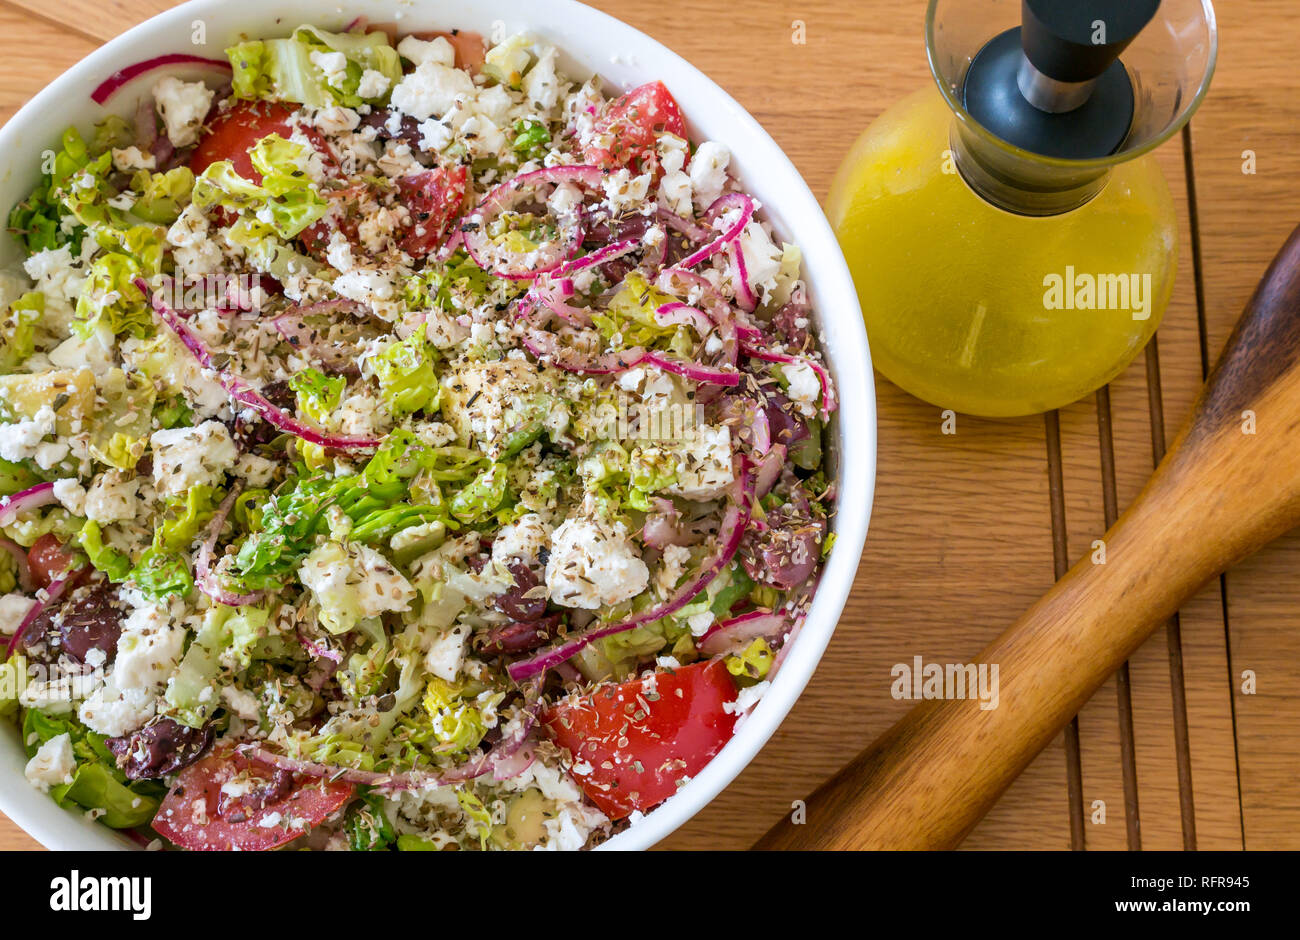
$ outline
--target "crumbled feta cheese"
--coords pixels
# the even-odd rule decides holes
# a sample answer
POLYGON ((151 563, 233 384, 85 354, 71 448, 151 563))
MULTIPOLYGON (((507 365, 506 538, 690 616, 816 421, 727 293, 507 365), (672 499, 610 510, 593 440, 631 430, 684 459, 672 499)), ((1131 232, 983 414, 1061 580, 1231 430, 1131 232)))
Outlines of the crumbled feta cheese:
POLYGON ((360 268, 345 273, 334 280, 333 289, 339 296, 374 307, 378 304, 392 300, 395 294, 393 283, 386 274, 377 270, 360 268))
POLYGON ((221 690, 222 699, 238 717, 245 721, 257 721, 261 716, 260 708, 257 698, 251 693, 233 686, 224 686, 221 690))
POLYGON ((492 555, 494 562, 508 567, 510 563, 520 561, 531 563, 538 560, 542 550, 549 547, 551 536, 551 530, 542 517, 535 513, 528 513, 501 528, 493 542, 492 555))
POLYGON ((731 155, 727 147, 712 141, 706 141, 701 144, 692 158, 689 171, 696 207, 702 211, 706 209, 721 195, 726 183, 726 171, 731 155))
POLYGON ((680 448, 677 481, 669 487, 669 492, 694 500, 707 500, 717 498, 734 480, 730 429, 726 426, 701 425, 695 428, 691 440, 683 442, 680 448))
POLYGON ((672 595, 678 583, 686 570, 686 566, 692 556, 688 547, 670 544, 664 547, 662 557, 662 566, 656 576, 656 585, 663 596, 668 597, 672 595))
POLYGON ((13 592, 0 596, 0 634, 10 636, 14 634, 35 605, 36 601, 21 593, 13 592))
POLYGON ((49 352, 49 360, 53 366, 69 369, 90 368, 96 376, 102 376, 117 366, 115 350, 116 345, 114 332, 106 323, 97 323, 88 335, 73 334, 49 352))
POLYGON ((504 85, 494 85, 479 91, 475 103, 475 109, 479 115, 485 117, 498 126, 503 125, 509 120, 511 109, 514 103, 510 93, 504 85))
POLYGON ((613 605, 640 594, 648 585, 649 570, 629 539, 626 525, 620 521, 612 525, 593 519, 574 517, 567 520, 554 532, 550 556, 546 568, 546 583, 551 599, 562 606, 590 609, 613 605))
POLYGON ((38 448, 45 437, 55 432, 56 415, 49 406, 40 408, 33 418, 10 423, 0 424, 0 458, 13 462, 20 462, 35 457, 38 448))
POLYGON ((353 270, 355 264, 353 258, 351 243, 345 234, 340 231, 335 231, 331 235, 327 248, 326 259, 330 265, 340 272, 345 274, 353 270))
POLYGON ((448 67, 455 66, 455 49, 445 37, 437 37, 430 41, 421 40, 413 36, 406 36, 397 44, 397 52, 418 67, 428 62, 448 67))
POLYGON ((153 477, 156 490, 162 496, 181 495, 198 485, 217 486, 225 472, 234 466, 238 458, 238 453, 226 426, 216 421, 208 421, 196 427, 168 429, 155 432, 150 439, 153 456, 153 477))
POLYGON ((506 139, 504 134, 489 117, 481 114, 475 114, 465 120, 460 129, 460 135, 466 146, 467 150, 471 156, 487 159, 500 153, 506 147, 506 139))
POLYGON ((628 169, 623 168, 606 176, 603 182, 607 205, 611 214, 616 216, 638 209, 645 202, 652 176, 649 172, 634 177, 628 169))
POLYGON ((157 109, 165 124, 168 137, 176 148, 187 147, 197 142, 200 130, 214 100, 214 93, 203 82, 187 83, 172 76, 167 76, 158 81, 153 88, 157 109))
MULTIPOLYGON (((42 326, 58 335, 66 335, 73 318, 75 303, 78 299, 86 279, 76 259, 72 256, 70 246, 38 252, 27 259, 23 264, 24 270, 45 298, 45 315, 42 326)), ((83 252, 94 250, 94 239, 86 239, 83 244, 83 252)))
POLYGON ((325 52, 317 50, 310 53, 310 62, 319 68, 324 75, 327 84, 340 89, 347 77, 347 70, 348 60, 344 53, 332 51, 325 52))
POLYGON ((37 446, 34 459, 39 468, 43 470, 50 470, 64 460, 70 452, 70 444, 61 442, 46 442, 37 446))
POLYGON ((135 477, 125 477, 121 471, 114 469, 97 476, 86 493, 84 506, 86 518, 102 525, 133 520, 138 516, 138 489, 140 481, 135 477))
POLYGON ((65 509, 74 516, 84 517, 87 496, 87 492, 75 478, 67 478, 54 481, 52 493, 65 509))
POLYGON ((753 685, 740 690, 735 700, 723 704, 724 712, 741 716, 736 725, 736 729, 740 728, 743 721, 759 702, 770 687, 770 681, 764 680, 753 685))
POLYGON ((715 621, 715 617, 712 612, 707 610, 700 613, 692 615, 686 618, 687 624, 693 636, 699 637, 705 634, 715 621))
POLYGON ((51 786, 71 783, 76 765, 70 735, 66 732, 52 738, 44 743, 26 765, 25 774, 28 780, 41 791, 48 791, 51 786))
POLYGON ((689 153, 688 141, 673 134, 664 134, 659 137, 657 147, 660 163, 664 173, 659 189, 659 200, 669 209, 679 215, 688 218, 692 216, 692 185, 690 176, 684 169, 689 153))
POLYGON ((415 590, 403 575, 377 550, 361 543, 350 543, 345 546, 337 542, 328 542, 309 553, 299 568, 299 579, 312 593, 320 606, 321 623, 332 631, 340 633, 352 628, 359 620, 379 616, 388 611, 406 612, 416 595, 415 590))
POLYGON ((137 146, 131 146, 124 149, 113 148, 112 153, 112 160, 115 169, 121 172, 132 172, 138 170, 155 170, 157 166, 155 155, 143 153, 137 146))
POLYGON ((391 107, 422 121, 445 114, 459 102, 472 99, 475 95, 475 87, 472 79, 467 72, 433 61, 425 61, 393 88, 390 100, 391 107))
POLYGON ((816 371, 807 363, 799 361, 782 365, 782 372, 788 384, 788 393, 790 398, 798 407, 800 413, 807 417, 814 417, 819 407, 822 395, 822 386, 816 371))
POLYGON ((388 91, 391 83, 389 78, 382 73, 375 70, 367 69, 363 73, 359 83, 357 92, 358 96, 364 99, 379 99, 388 91))
POLYGON ((420 145, 422 149, 429 152, 440 151, 452 142, 453 136, 453 130, 441 121, 431 119, 421 123, 419 127, 421 135, 420 145))
POLYGON ((556 73, 556 48, 547 47, 539 53, 537 60, 525 75, 521 86, 530 103, 540 110, 548 111, 557 105, 560 83, 556 73))
POLYGON ((274 461, 252 453, 248 453, 241 456, 235 466, 233 472, 238 476, 244 479, 248 486, 256 488, 262 488, 267 486, 271 483, 278 464, 274 461))
POLYGON ((339 135, 356 130, 361 122, 361 117, 356 110, 340 106, 332 106, 318 110, 313 117, 313 123, 316 129, 328 135, 339 135))
POLYGON ((458 624, 441 635, 431 644, 426 654, 424 663, 427 671, 433 675, 450 682, 455 680, 465 660, 467 643, 470 631, 467 627, 458 624))
POLYGON ((739 238, 739 243, 744 256, 746 270, 750 286, 756 291, 761 289, 769 294, 777 288, 776 279, 781 270, 782 251, 775 246, 770 236, 759 222, 751 222, 739 238))
POLYGON ((108 737, 117 737, 142 728, 156 713, 157 696, 155 691, 136 688, 121 689, 111 680, 98 689, 82 703, 78 711, 78 717, 91 730, 108 737))
POLYGON ((117 644, 112 679, 119 688, 148 689, 159 689, 175 671, 181 659, 186 633, 183 624, 173 622, 172 612, 166 604, 147 602, 135 609, 125 618, 117 644))

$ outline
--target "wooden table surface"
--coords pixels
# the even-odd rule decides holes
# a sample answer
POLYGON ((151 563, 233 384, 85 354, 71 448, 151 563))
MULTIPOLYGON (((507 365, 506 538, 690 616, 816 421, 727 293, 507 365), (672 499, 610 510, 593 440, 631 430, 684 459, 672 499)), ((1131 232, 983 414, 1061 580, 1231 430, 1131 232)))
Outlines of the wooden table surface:
MULTIPOLYGON (((919 655, 930 661, 966 662, 1051 584, 1055 572, 1081 556, 1134 496, 1188 412, 1201 381, 1271 257, 1300 217, 1300 96, 1292 61, 1297 38, 1294 0, 1219 3, 1220 60, 1213 88, 1189 130, 1157 152, 1178 205, 1181 227, 1178 283, 1158 338, 1110 388, 1057 413, 1012 422, 959 418, 956 435, 942 434, 940 413, 879 379, 879 477, 872 525, 854 592, 826 656, 802 699, 758 758, 718 799, 663 844, 670 849, 743 848, 903 713, 907 704, 890 698, 890 667, 919 655)), ((1300 561, 1300 534, 1292 534, 1206 587, 1087 703, 1076 724, 1040 756, 964 843, 978 849, 1300 848, 1300 561)), ((703 69, 755 115, 786 151, 820 197, 853 138, 890 102, 930 81, 923 42, 924 0, 749 0, 603 0, 597 5, 661 41, 703 69)), ((6 119, 55 76, 113 36, 172 4, 164 0, 0 0, 0 119, 6 119)), ((0 816, 0 848, 36 847, 20 829, 0 816)))

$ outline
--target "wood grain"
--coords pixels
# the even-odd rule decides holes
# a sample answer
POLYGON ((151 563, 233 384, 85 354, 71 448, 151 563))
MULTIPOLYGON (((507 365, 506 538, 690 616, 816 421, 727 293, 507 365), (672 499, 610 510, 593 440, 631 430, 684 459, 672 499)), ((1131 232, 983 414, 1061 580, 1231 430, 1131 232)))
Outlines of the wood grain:
POLYGON ((1244 444, 1238 416, 1248 409, 1280 427, 1300 427, 1300 231, 1298 227, 1266 274, 1197 403, 1192 418, 1139 497, 1104 537, 1109 549, 1105 565, 1085 558, 977 658, 1001 668, 1001 705, 991 711, 972 699, 924 701, 808 799, 808 814, 821 822, 816 828, 781 821, 757 845, 762 849, 855 848, 949 848, 957 844, 1013 779, 1123 661, 1203 583, 1300 523, 1300 438, 1279 434, 1244 444))
MULTIPOLYGON (((1300 100, 1294 68, 1281 65, 1295 52, 1294 4, 1284 0, 1259 0, 1250 4, 1217 4, 1221 34, 1220 66, 1212 90, 1192 128, 1204 262, 1207 332, 1211 351, 1220 348, 1232 327, 1233 312, 1250 292, 1271 255, 1300 217, 1300 100), (1256 158, 1255 173, 1246 172, 1250 154, 1256 158)), ((1296 848, 1300 843, 1300 797, 1294 783, 1300 764, 1300 694, 1300 535, 1293 533, 1233 570, 1228 577, 1228 605, 1245 845, 1261 849, 1296 848), (1241 675, 1248 669, 1258 677, 1258 694, 1243 694, 1241 675)), ((1294 432, 1284 427, 1264 427, 1257 432, 1265 437, 1294 432)))
MULTIPOLYGON (((832 645, 804 697, 759 757, 715 802, 664 844, 671 848, 743 848, 907 709, 889 696, 889 667, 917 655, 937 661, 966 661, 1053 582, 1043 421, 991 422, 960 418, 956 435, 943 435, 938 413, 880 380, 880 479, 871 533, 855 590, 832 645)), ((930 80, 921 36, 923 1, 812 0, 797 4, 760 0, 738 7, 715 0, 605 0, 599 6, 674 48, 721 83, 770 130, 820 196, 853 137, 892 100, 930 80), (723 20, 744 43, 722 42, 701 24, 723 20), (806 27, 806 45, 790 42, 796 18, 806 27)), ((1183 642, 1198 835, 1203 847, 1231 847, 1241 841, 1225 632, 1217 590, 1207 589, 1183 610, 1183 642)), ((0 115, 6 117, 42 85, 100 42, 172 4, 159 0, 0 0, 0 115)), ((1206 280, 1212 296, 1230 301, 1210 330, 1216 350, 1276 245, 1299 160, 1294 142, 1273 137, 1268 190, 1260 187, 1264 174, 1245 183, 1263 230, 1241 225, 1232 200, 1208 193, 1204 160, 1197 164, 1205 215, 1215 224, 1204 246, 1220 270, 1206 280), (1236 249, 1244 227, 1251 238, 1244 266, 1236 249)), ((1251 20, 1221 9, 1226 41, 1216 89, 1196 125, 1197 157, 1203 152, 1201 126, 1230 121, 1229 135, 1261 130, 1273 98, 1296 99, 1281 61, 1252 52, 1286 43, 1284 32, 1269 36, 1268 21, 1280 22, 1287 0, 1260 0, 1274 15, 1251 20), (1228 25, 1241 49, 1229 56, 1228 25)), ((967 848, 1070 847, 1064 752, 1056 739, 967 838, 967 848)), ((1134 686, 1141 814, 1166 842, 1177 836, 1178 788, 1163 637, 1143 655, 1134 686)), ((1126 842, 1117 709, 1114 686, 1105 686, 1081 714, 1085 804, 1106 799, 1107 825, 1087 827, 1089 848, 1123 848, 1126 842)), ((1067 537, 1076 558, 1103 529, 1095 402, 1083 402, 1061 412, 1067 537)), ((1186 229, 1175 298, 1160 332, 1165 417, 1172 428, 1187 414, 1200 380, 1200 350, 1186 229)), ((1141 359, 1112 385, 1118 503, 1127 507, 1152 467, 1146 369, 1141 359)), ((1262 812, 1273 812, 1267 800, 1300 766, 1300 754, 1291 753, 1258 779, 1262 812)), ((1173 143, 1160 155, 1177 202, 1185 210, 1180 149, 1173 143)), ((17 829, 0 821, 0 848, 32 844, 17 829)), ((1275 844, 1300 845, 1300 813, 1287 830, 1271 833, 1275 844)), ((1284 725, 1256 724, 1261 755, 1284 725)), ((1266 575, 1275 585, 1300 567, 1297 556, 1266 575)), ((1253 628, 1253 650, 1273 650, 1271 632, 1253 628)), ((1267 602, 1273 612, 1288 601, 1285 595, 1267 602)), ((1234 143, 1217 149, 1223 167, 1234 143)))

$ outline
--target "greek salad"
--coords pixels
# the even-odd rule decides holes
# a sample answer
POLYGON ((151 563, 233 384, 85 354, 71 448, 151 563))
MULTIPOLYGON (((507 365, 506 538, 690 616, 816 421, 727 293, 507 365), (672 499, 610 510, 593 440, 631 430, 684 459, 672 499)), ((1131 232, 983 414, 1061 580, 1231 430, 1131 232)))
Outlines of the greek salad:
POLYGON ((692 142, 681 106, 661 81, 620 92, 564 74, 555 47, 520 35, 492 45, 466 31, 409 34, 359 21, 336 33, 306 24, 284 37, 241 41, 221 61, 171 54, 123 70, 93 92, 104 105, 140 94, 133 117, 108 116, 87 134, 70 127, 44 157, 41 182, 7 219, 26 261, 0 278, 0 640, 7 648, 0 712, 19 726, 30 782, 61 804, 154 847, 208 850, 295 848, 410 851, 591 847, 636 821, 702 770, 761 697, 800 627, 831 545, 835 487, 821 449, 836 397, 821 355, 796 246, 781 242, 732 173, 726 142, 692 142))

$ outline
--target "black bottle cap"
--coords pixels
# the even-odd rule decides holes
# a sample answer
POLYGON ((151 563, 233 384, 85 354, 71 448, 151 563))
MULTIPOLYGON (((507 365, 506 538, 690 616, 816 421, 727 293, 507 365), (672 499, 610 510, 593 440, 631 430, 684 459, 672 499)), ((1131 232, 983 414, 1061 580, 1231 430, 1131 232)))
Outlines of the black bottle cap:
POLYGON ((1160 0, 1022 0, 1022 43, 1024 54, 1040 73, 1058 82, 1079 83, 1099 78, 1151 20, 1159 8, 1160 0))
POLYGON ((1022 26, 995 37, 978 52, 968 69, 963 88, 963 101, 968 112, 990 132, 1024 149, 1048 156, 1073 159, 1105 157, 1119 150, 1127 136, 1134 116, 1134 92, 1128 75, 1118 57, 1154 16, 1160 0, 1022 0, 1022 26))

